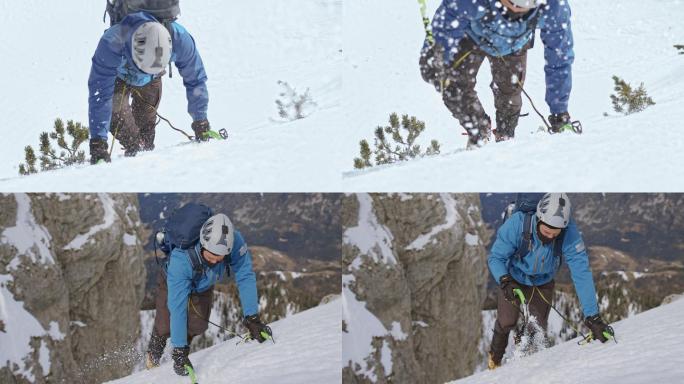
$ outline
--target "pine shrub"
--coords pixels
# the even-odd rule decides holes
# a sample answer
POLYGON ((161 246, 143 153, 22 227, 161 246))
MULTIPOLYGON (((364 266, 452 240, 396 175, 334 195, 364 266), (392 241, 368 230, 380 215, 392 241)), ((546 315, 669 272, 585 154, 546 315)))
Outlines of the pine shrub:
POLYGON ((275 101, 278 109, 278 113, 280 118, 285 121, 292 121, 305 118, 310 115, 311 111, 317 104, 313 101, 307 88, 303 94, 299 94, 296 89, 290 86, 289 83, 282 81, 278 81, 278 84, 283 88, 278 97, 280 98, 275 101))
POLYGON ((440 143, 436 140, 432 140, 430 146, 422 153, 420 145, 415 143, 416 140, 425 129, 425 123, 419 120, 415 116, 402 115, 401 121, 396 113, 392 113, 389 118, 389 125, 384 127, 378 126, 375 131, 374 144, 376 149, 372 150, 367 140, 361 140, 360 145, 360 157, 354 159, 354 167, 358 169, 368 168, 377 165, 394 163, 400 161, 405 161, 414 158, 419 157, 436 155, 440 153, 440 143), (371 156, 374 156, 373 160, 375 164, 371 161, 371 156))
POLYGON ((67 121, 66 127, 61 119, 57 118, 54 123, 53 132, 44 132, 39 135, 39 148, 40 156, 36 158, 36 153, 30 145, 25 147, 25 163, 19 165, 19 175, 27 175, 37 173, 36 162, 39 161, 41 171, 47 171, 85 162, 86 155, 84 150, 79 150, 80 145, 89 139, 89 130, 80 123, 76 123, 71 120, 67 121), (57 150, 53 146, 53 142, 57 145, 57 150))
POLYGON ((627 115, 642 111, 648 107, 655 104, 651 97, 648 96, 643 84, 642 82, 635 91, 632 86, 617 76, 613 76, 613 78, 615 85, 614 89, 617 94, 611 94, 610 97, 615 111, 627 115))

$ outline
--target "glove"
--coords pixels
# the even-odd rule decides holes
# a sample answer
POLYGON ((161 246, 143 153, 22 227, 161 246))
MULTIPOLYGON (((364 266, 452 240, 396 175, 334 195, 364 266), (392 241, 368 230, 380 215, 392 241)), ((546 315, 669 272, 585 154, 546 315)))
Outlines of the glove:
POLYGON ((174 370, 177 375, 183 376, 187 376, 189 373, 186 368, 186 365, 193 369, 193 366, 188 357, 189 351, 190 350, 189 345, 185 347, 178 347, 174 348, 172 353, 172 357, 174 364, 174 370))
POLYGON ((91 139, 89 143, 91 157, 90 162, 92 164, 96 164, 103 160, 108 163, 112 161, 111 160, 108 149, 108 144, 106 139, 97 138, 95 139, 91 139))
POLYGON ((205 119, 203 120, 194 121, 191 126, 195 134, 195 141, 208 141, 210 137, 206 134, 211 130, 210 125, 208 120, 205 119))
POLYGON ((585 318, 584 323, 591 331, 593 338, 605 343, 608 339, 604 334, 604 332, 614 337, 614 332, 612 328, 603 321, 598 314, 585 318))
POLYGON ((519 297, 515 294, 514 290, 522 288, 508 273, 500 278, 500 282, 499 285, 503 292, 505 299, 510 302, 515 303, 517 300, 519 303, 519 297))
POLYGON ((427 82, 433 85, 438 92, 442 92, 441 88, 444 81, 445 75, 444 48, 439 44, 434 44, 422 52, 419 62, 422 78, 427 82))
POLYGON ((247 317, 243 321, 243 325, 249 330, 251 338, 258 341, 260 343, 264 342, 267 338, 263 336, 265 335, 272 336, 271 328, 261 322, 258 315, 252 315, 247 317))
POLYGON ((564 112, 559 114, 551 114, 548 118, 549 122, 551 126, 551 133, 559 133, 564 131, 567 129, 572 129, 571 117, 568 112, 564 112))

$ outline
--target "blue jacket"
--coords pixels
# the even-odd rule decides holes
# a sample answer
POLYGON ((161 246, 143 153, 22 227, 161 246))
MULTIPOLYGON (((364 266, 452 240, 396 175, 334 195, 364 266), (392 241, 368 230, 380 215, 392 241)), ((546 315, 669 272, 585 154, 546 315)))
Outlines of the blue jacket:
MULTIPOLYGON (((157 20, 152 16, 143 12, 127 15, 120 23, 108 29, 101 38, 92 60, 92 66, 88 82, 89 90, 89 121, 91 138, 100 138, 107 139, 112 113, 112 100, 115 81, 117 77, 123 80, 129 85, 137 87, 143 86, 152 81, 155 77, 139 70, 132 59, 131 50, 132 34, 143 23, 157 20)), ((194 121, 206 119, 208 106, 208 93, 206 85, 207 77, 201 58, 191 35, 178 23, 172 22, 172 43, 173 49, 171 60, 175 64, 183 78, 188 104, 188 111, 194 121)))
POLYGON ((547 5, 538 7, 519 19, 508 19, 496 5, 499 0, 443 0, 434 17, 432 27, 435 41, 445 48, 445 62, 452 63, 458 52, 458 46, 462 38, 468 37, 482 50, 491 56, 505 56, 520 51, 534 36, 535 28, 541 29, 541 38, 545 47, 546 101, 552 113, 567 112, 569 98, 572 86, 572 77, 571 66, 574 61, 573 40, 570 21, 571 11, 567 0, 548 0, 547 5), (534 24, 533 20, 537 20, 536 28, 534 24))
MULTIPOLYGON (((488 264, 490 272, 497 283, 503 275, 509 274, 518 282, 525 285, 540 285, 550 282, 554 277, 560 267, 561 259, 555 257, 553 251, 553 243, 545 245, 540 241, 535 230, 533 230, 532 250, 520 259, 515 256, 516 250, 522 241, 524 217, 523 212, 516 212, 500 227, 488 258, 488 264)), ((571 220, 564 236, 562 254, 570 270, 576 292, 580 300, 585 317, 594 315, 598 313, 598 308, 595 288, 587 254, 583 240, 573 220, 571 220)), ((533 216, 533 228, 536 228, 537 219, 533 216)))
MULTIPOLYGON (((230 258, 226 257, 224 261, 211 267, 207 265, 205 260, 200 257, 203 263, 203 273, 193 281, 193 269, 186 250, 176 248, 170 253, 167 269, 167 279, 168 293, 167 304, 170 314, 171 340, 173 347, 183 347, 187 345, 187 333, 188 299, 189 295, 194 292, 203 292, 209 289, 221 279, 227 268, 231 268, 234 274, 238 289, 244 317, 258 313, 258 301, 255 275, 252 269, 252 259, 251 254, 243 238, 239 232, 235 231, 233 248, 230 258), (230 265, 225 264, 229 261, 230 265)), ((195 247, 198 253, 201 251, 199 243, 195 247)))

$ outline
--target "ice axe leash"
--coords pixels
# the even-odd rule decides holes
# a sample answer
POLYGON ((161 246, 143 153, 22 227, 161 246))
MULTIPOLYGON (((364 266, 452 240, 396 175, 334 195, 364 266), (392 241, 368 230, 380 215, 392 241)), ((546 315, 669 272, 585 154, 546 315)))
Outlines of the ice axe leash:
MULTIPOLYGON (((506 61, 504 57, 496 47, 490 44, 491 47, 497 52, 497 56, 503 63, 505 68, 509 69, 509 74, 513 80, 514 79, 524 95, 530 103, 533 109, 540 118, 544 124, 548 133, 552 133, 553 132, 550 124, 540 111, 539 111, 531 97, 524 88, 523 84, 517 75, 511 72, 506 61)), ((577 120, 567 124, 566 124, 560 129, 558 133, 569 131, 573 132, 577 134, 583 134, 583 129, 581 123, 577 120)))
MULTIPOLYGON (((194 136, 190 135, 183 130, 174 126, 174 125, 171 121, 160 114, 157 109, 157 106, 153 105, 146 100, 144 98, 138 89, 132 88, 133 92, 135 92, 139 97, 148 107, 152 108, 159 119, 164 121, 174 130, 184 135, 188 140, 192 141, 196 140, 194 136)), ((228 138, 228 133, 226 129, 222 127, 218 132, 210 130, 205 133, 205 138, 222 139, 224 140, 228 138)), ((157 120, 156 126, 159 122, 157 120)))
MULTIPOLYGON (((576 328, 570 320, 562 314, 560 312, 551 302, 547 300, 541 291, 536 287, 538 286, 533 286, 533 294, 534 291, 538 292, 543 301, 549 305, 577 334, 582 335, 582 339, 576 344, 580 345, 584 345, 589 343, 594 339, 593 335, 591 331, 586 335, 576 328)), ((607 339, 611 339, 617 343, 617 341, 615 337, 613 328, 610 326, 608 326, 608 332, 604 331, 603 336, 607 339)))
MULTIPOLYGON (((202 316, 196 308, 194 304, 190 298, 188 299, 189 305, 196 316, 205 321, 209 324, 213 325, 229 334, 237 337, 241 339, 237 344, 248 341, 253 339, 249 332, 245 334, 241 335, 222 326, 217 324, 202 316)), ((261 331, 261 336, 267 340, 271 340, 275 345, 275 340, 272 334, 272 331, 270 327, 266 326, 267 331, 261 331)))
POLYGON ((239 334, 226 328, 215 323, 207 319, 201 315, 194 305, 190 297, 188 299, 189 305, 195 314, 197 316, 201 319, 207 322, 207 323, 215 326, 227 333, 231 335, 236 336, 243 340, 243 342, 245 338, 239 334))

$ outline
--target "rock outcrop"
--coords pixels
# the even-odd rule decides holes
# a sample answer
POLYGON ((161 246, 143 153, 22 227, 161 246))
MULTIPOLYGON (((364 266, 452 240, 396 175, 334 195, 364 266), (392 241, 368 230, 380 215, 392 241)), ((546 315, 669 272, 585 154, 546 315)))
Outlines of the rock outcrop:
POLYGON ((17 194, 0 196, 0 286, 4 307, 10 306, 14 309, 0 314, 0 321, 5 323, 1 354, 7 361, 0 361, 0 381, 10 383, 62 383, 99 382, 129 373, 136 359, 129 344, 137 339, 140 331, 139 308, 144 292, 144 270, 137 195, 77 194, 62 195, 50 194, 17 194), (31 333, 16 325, 18 318, 36 325, 31 333))
POLYGON ((478 195, 433 194, 387 195, 381 194, 345 196, 342 207, 343 237, 343 297, 345 305, 343 325, 343 383, 402 383, 406 382, 441 383, 471 374, 479 359, 478 345, 482 326, 481 309, 486 292, 486 252, 484 247, 490 235, 480 217, 480 204, 478 195))

